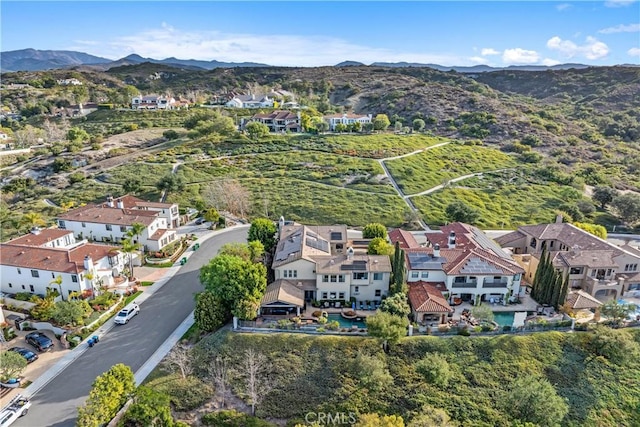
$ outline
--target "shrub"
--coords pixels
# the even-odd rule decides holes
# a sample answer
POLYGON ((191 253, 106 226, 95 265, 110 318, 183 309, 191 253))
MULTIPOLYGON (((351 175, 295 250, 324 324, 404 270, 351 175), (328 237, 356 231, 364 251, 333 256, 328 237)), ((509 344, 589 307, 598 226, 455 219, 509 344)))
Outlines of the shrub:
POLYGON ((33 295, 27 292, 20 292, 16 294, 15 293, 14 299, 21 301, 30 301, 30 300, 32 296, 33 295))
POLYGON ((209 426, 240 427, 271 427, 275 425, 268 422, 232 409, 230 410, 223 410, 206 414, 202 416, 202 424, 209 426))
POLYGON ((204 404, 214 394, 211 386, 199 379, 194 377, 189 377, 182 379, 177 373, 150 381, 146 386, 161 393, 169 395, 172 407, 177 411, 189 411, 197 408, 204 404))
POLYGON ((317 310, 312 313, 313 318, 314 317, 318 317, 317 318, 321 317, 322 313, 321 311, 317 310))

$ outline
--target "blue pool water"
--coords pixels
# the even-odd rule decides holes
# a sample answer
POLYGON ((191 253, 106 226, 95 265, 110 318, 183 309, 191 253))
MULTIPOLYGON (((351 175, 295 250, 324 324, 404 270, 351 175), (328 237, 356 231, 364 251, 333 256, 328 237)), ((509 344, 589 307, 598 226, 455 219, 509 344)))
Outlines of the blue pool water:
POLYGON ((356 326, 361 329, 366 327, 366 326, 365 322, 361 321, 356 321, 343 318, 340 314, 329 314, 328 317, 328 321, 338 321, 340 325, 341 328, 350 328, 355 325, 356 326))
POLYGON ((632 304, 636 305, 636 309, 635 313, 631 313, 629 317, 631 318, 635 318, 635 316, 640 315, 640 305, 635 304, 631 302, 622 299, 617 300, 618 304, 622 304, 626 305, 628 304, 632 304))
POLYGON ((514 312, 494 312, 494 321, 497 323, 501 326, 512 326, 513 324, 514 316, 514 312))

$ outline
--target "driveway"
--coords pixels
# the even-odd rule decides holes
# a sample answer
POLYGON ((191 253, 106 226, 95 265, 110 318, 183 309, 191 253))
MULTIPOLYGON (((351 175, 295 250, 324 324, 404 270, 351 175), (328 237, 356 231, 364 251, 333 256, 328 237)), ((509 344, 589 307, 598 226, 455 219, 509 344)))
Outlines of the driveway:
POLYGON ((117 363, 127 364, 135 373, 156 350, 187 317, 195 308, 194 295, 203 289, 198 279, 200 267, 214 257, 223 244, 233 242, 246 242, 248 227, 244 227, 227 231, 202 242, 200 249, 191 255, 187 264, 180 269, 178 273, 141 305, 141 312, 126 325, 115 327, 105 334, 97 345, 89 349, 34 395, 32 399, 33 404, 27 416, 14 423, 14 427, 50 427, 75 426, 78 407, 84 404, 95 378, 117 363))

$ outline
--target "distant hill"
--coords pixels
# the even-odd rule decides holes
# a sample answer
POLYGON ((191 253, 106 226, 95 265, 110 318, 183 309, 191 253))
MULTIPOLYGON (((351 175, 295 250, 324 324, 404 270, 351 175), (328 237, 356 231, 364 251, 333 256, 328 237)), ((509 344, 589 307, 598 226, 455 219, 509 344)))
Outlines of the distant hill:
POLYGON ((366 66, 363 63, 355 61, 344 61, 334 65, 337 67, 341 67, 360 66, 366 66))
POLYGON ((426 67, 435 69, 444 72, 453 70, 462 73, 475 73, 490 72, 508 70, 532 71, 580 69, 589 68, 589 65, 572 63, 564 64, 560 64, 552 66, 531 65, 500 67, 493 67, 486 65, 464 66, 444 66, 436 64, 411 63, 403 62, 390 63, 388 62, 375 62, 370 65, 373 66, 398 68, 407 67, 426 67))
POLYGON ((113 62, 109 59, 95 56, 81 52, 71 51, 49 50, 21 49, 23 50, 8 51, 0 53, 0 66, 2 72, 17 71, 35 71, 65 68, 76 65, 89 64, 103 64, 113 62))

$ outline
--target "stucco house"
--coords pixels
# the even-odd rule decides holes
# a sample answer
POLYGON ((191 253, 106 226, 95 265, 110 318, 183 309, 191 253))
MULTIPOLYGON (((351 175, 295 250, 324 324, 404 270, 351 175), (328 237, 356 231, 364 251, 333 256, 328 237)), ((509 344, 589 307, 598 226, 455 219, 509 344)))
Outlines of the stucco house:
MULTIPOLYGON (((145 251, 158 251, 176 240, 176 230, 172 226, 180 221, 174 219, 178 212, 177 205, 161 203, 146 202, 131 196, 124 196, 118 199, 108 198, 106 202, 101 204, 89 204, 69 211, 58 216, 57 221, 59 228, 73 231, 78 238, 106 242, 119 242, 127 237, 126 233, 131 229, 134 223, 144 224, 145 228, 140 236, 139 240, 145 251)), ((138 244, 136 237, 133 242, 138 244)))
POLYGON ((525 269, 525 279, 532 283, 544 247, 548 251, 556 268, 564 274, 569 276, 569 283, 572 289, 580 289, 603 301, 618 298, 625 292, 632 290, 640 290, 640 251, 628 245, 618 246, 591 234, 571 224, 564 223, 560 217, 556 223, 521 226, 515 231, 497 238, 496 242, 512 251, 514 259, 525 269))
POLYGON ((137 96, 132 98, 132 109, 137 110, 170 110, 175 107, 176 101, 174 98, 160 95, 147 95, 143 96, 137 96))
POLYGON ((277 132, 281 133, 286 131, 293 132, 301 132, 301 122, 300 113, 294 113, 289 111, 279 110, 270 113, 256 114, 251 117, 245 124, 245 125, 250 122, 255 121, 262 123, 269 127, 270 132, 277 132))
MULTIPOLYGON (((478 302, 483 301, 506 304, 510 298, 520 295, 523 270, 512 258, 478 228, 462 223, 451 223, 438 231, 426 233, 426 245, 419 245, 411 233, 401 230, 392 230, 388 236, 394 244, 397 240, 405 251, 407 274, 407 282, 410 288, 415 283, 426 283, 440 290, 450 304, 457 300, 478 302)), ((424 302, 414 298, 411 306, 414 310, 424 302)))
POLYGON ((335 131, 336 125, 341 124, 347 125, 347 126, 357 122, 363 125, 366 123, 372 123, 372 114, 365 115, 361 114, 349 114, 345 113, 343 114, 335 114, 323 116, 323 120, 324 120, 329 124, 329 128, 331 131, 335 131))
POLYGON ((260 308, 271 312, 269 305, 277 302, 281 307, 283 301, 287 301, 286 308, 278 307, 282 311, 294 312, 302 308, 303 303, 315 300, 332 305, 348 303, 353 299, 359 303, 373 303, 388 295, 391 266, 388 255, 371 255, 355 251, 347 237, 347 229, 346 225, 322 226, 310 226, 288 223, 281 218, 278 229, 278 240, 272 265, 276 281, 269 285, 260 308))
POLYGON ((230 100, 225 103, 225 106, 231 108, 274 108, 274 100, 268 96, 262 95, 249 94, 247 95, 234 95, 230 100))
POLYGON ((0 261, 0 289, 3 293, 12 294, 23 292, 45 296, 47 289, 56 289, 65 299, 72 292, 92 291, 101 286, 112 286, 125 269, 127 258, 120 252, 118 247, 91 243, 85 240, 77 241, 72 231, 59 229, 42 229, 34 228, 31 233, 1 244, 2 257, 0 261), (60 284, 51 283, 59 277, 62 279, 60 284))

